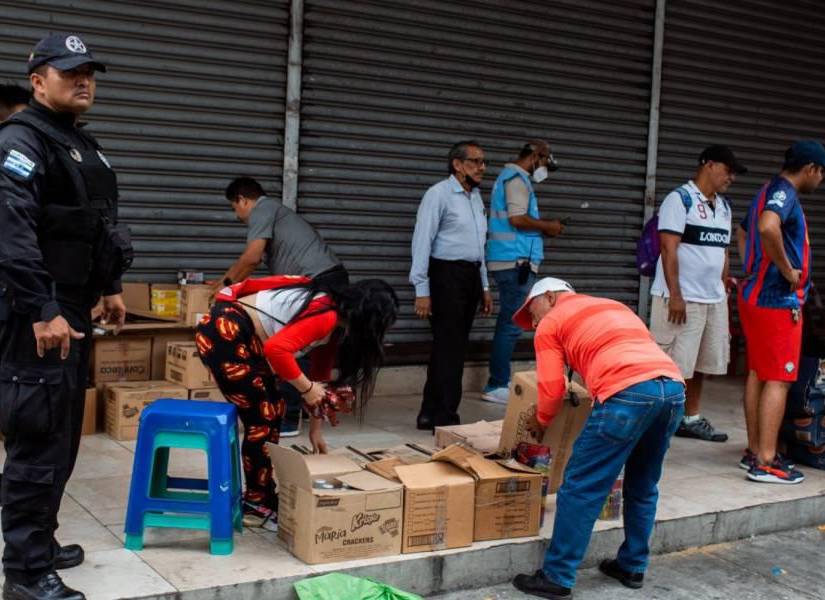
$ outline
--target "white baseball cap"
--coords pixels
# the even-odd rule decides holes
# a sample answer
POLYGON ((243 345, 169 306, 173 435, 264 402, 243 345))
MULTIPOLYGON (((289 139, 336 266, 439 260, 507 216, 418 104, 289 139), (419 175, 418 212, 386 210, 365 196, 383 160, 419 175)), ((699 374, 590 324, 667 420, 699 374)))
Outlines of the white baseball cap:
POLYGON ((575 292, 574 288, 567 282, 557 278, 547 277, 539 280, 532 287, 525 301, 522 305, 515 313, 512 319, 514 323, 523 329, 528 330, 532 329, 532 317, 529 312, 528 308, 533 299, 547 292, 575 292))

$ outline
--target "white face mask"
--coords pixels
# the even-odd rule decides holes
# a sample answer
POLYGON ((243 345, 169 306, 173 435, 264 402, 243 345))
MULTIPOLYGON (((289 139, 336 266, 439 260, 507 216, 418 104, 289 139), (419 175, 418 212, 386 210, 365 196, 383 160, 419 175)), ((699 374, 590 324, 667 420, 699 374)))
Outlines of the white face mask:
POLYGON ((536 183, 540 183, 544 181, 548 177, 549 173, 547 167, 542 166, 535 169, 532 175, 532 180, 536 183))

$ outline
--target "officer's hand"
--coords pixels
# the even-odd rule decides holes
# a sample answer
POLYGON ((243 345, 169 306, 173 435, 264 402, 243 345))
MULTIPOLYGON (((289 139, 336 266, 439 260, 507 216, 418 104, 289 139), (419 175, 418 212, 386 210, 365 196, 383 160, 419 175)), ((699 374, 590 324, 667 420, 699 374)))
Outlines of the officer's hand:
POLYGON ((71 339, 79 340, 84 338, 86 334, 75 331, 62 316, 58 316, 48 322, 42 321, 33 323, 33 330, 35 335, 37 348, 37 353, 40 358, 44 357, 46 351, 59 347, 61 348, 61 359, 64 360, 68 357, 71 339))
POLYGON ((482 301, 481 312, 482 316, 491 316, 493 309, 493 299, 492 295, 490 291, 483 291, 483 297, 482 301))
POLYGON ((415 302, 415 312, 417 316, 421 319, 426 319, 432 315, 432 310, 431 299, 428 295, 427 297, 416 297, 415 302))
POLYGON ((111 323, 115 324, 115 334, 119 333, 125 323, 126 312, 126 308, 121 294, 117 294, 103 297, 103 312, 101 318, 101 324, 111 323))
POLYGON ((671 296, 668 300, 668 321, 674 324, 680 325, 686 323, 686 302, 680 297, 671 296))
POLYGON ((543 229, 544 234, 549 237, 555 237, 563 233, 565 226, 560 220, 556 219, 552 219, 545 222, 546 223, 543 229))

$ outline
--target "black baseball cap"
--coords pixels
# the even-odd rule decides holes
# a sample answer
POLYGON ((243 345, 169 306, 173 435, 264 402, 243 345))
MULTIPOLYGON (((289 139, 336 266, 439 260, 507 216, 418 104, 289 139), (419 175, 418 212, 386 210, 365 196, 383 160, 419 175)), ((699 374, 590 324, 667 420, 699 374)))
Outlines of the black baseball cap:
POLYGON ((803 140, 797 142, 787 149, 785 156, 785 165, 793 167, 803 166, 812 163, 819 166, 825 167, 825 146, 817 140, 803 140))
POLYGON ((710 161, 723 163, 732 169, 738 175, 747 173, 748 169, 740 162, 736 159, 732 150, 728 147, 724 145, 711 145, 703 150, 699 157, 699 165, 702 165, 710 161))
POLYGON ((85 64, 90 64, 94 69, 102 72, 106 72, 106 66, 102 62, 95 60, 92 54, 79 36, 75 34, 65 33, 53 33, 40 40, 34 48, 29 57, 27 67, 29 75, 38 67, 47 64, 61 71, 71 70, 85 64))

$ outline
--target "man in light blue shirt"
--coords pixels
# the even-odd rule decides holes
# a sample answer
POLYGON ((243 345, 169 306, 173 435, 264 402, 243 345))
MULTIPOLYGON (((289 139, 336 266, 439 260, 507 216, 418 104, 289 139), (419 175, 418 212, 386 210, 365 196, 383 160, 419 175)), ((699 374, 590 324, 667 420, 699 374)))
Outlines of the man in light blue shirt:
POLYGON ((420 319, 430 319, 433 342, 421 408, 417 421, 418 429, 431 430, 436 426, 459 424, 460 418, 457 411, 461 400, 464 361, 473 320, 480 304, 482 315, 492 314, 492 302, 485 263, 485 248, 487 225, 482 199, 478 189, 486 169, 485 153, 477 142, 465 141, 454 144, 448 155, 449 177, 431 187, 424 195, 418 210, 412 245, 412 264, 409 281, 416 287, 415 313, 420 319))

